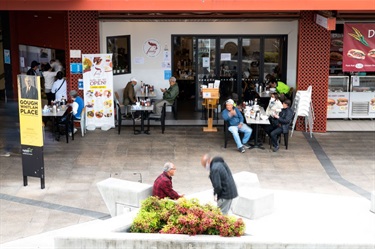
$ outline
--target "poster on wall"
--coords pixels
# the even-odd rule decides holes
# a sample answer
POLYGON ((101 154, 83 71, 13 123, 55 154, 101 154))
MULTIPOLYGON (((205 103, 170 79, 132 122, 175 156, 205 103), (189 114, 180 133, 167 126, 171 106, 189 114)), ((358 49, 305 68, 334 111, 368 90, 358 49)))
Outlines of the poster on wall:
POLYGON ((112 54, 83 54, 82 57, 83 77, 84 93, 84 101, 86 106, 87 126, 99 128, 108 126, 115 127, 114 120, 113 86, 112 56, 112 54))
POLYGON ((343 38, 344 42, 343 49, 343 72, 375 72, 375 23, 345 23, 344 26, 344 31, 343 38))

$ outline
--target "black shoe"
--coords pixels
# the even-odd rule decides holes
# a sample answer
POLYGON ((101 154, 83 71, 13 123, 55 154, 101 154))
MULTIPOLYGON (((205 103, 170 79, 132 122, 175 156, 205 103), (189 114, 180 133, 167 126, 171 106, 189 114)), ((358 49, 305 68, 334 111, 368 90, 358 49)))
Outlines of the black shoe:
POLYGON ((244 153, 246 151, 244 146, 240 147, 239 150, 238 148, 239 152, 244 153))
POLYGON ((250 147, 252 146, 247 143, 246 143, 242 145, 244 146, 244 147, 248 149, 252 148, 250 147))
POLYGON ((273 148, 273 152, 277 152, 279 149, 278 145, 277 147, 275 147, 273 148))

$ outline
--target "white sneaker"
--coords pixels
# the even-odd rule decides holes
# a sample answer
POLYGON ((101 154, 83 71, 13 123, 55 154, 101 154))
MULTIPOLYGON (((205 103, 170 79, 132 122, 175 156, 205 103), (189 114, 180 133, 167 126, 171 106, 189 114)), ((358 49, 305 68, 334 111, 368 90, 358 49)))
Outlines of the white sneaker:
POLYGON ((8 152, 4 152, 0 154, 0 156, 5 157, 10 157, 10 153, 8 152))
POLYGON ((72 132, 70 132, 67 134, 71 137, 72 136, 72 132))
POLYGON ((77 129, 75 127, 73 133, 74 131, 74 135, 77 131, 77 129))

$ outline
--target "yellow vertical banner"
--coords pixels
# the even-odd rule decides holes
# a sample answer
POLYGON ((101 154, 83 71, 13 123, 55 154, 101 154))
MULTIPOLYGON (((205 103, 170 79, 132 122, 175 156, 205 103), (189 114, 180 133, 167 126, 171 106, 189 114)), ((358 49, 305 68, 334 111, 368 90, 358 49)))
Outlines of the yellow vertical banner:
POLYGON ((41 89, 40 82, 40 77, 36 76, 24 75, 17 75, 18 89, 19 112, 20 126, 21 145, 39 146, 39 147, 43 146, 43 139, 42 116, 41 89))

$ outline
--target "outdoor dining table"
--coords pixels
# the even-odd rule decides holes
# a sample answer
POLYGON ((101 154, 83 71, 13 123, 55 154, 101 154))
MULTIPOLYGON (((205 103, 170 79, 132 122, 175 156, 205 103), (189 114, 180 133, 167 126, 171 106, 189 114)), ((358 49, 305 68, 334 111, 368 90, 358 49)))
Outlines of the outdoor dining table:
POLYGON ((138 91, 136 93, 136 97, 139 99, 143 98, 141 99, 151 98, 149 99, 153 98, 156 98, 157 96, 156 92, 154 91, 150 92, 146 92, 138 91))
POLYGON ((139 134, 143 133, 145 134, 149 134, 149 131, 145 130, 144 127, 144 121, 147 115, 145 114, 148 112, 153 111, 154 107, 153 105, 147 106, 136 105, 132 105, 131 108, 131 112, 134 112, 139 111, 141 114, 141 125, 140 130, 136 130, 135 127, 135 123, 134 119, 133 122, 134 134, 139 134))
MULTIPOLYGON (((269 125, 270 123, 268 119, 269 118, 263 119, 259 117, 259 119, 253 118, 246 114, 245 112, 245 116, 246 122, 248 125, 252 125, 252 123, 255 127, 255 133, 254 144, 251 144, 251 149, 255 148, 264 149, 265 149, 259 141, 258 143, 259 130, 259 126, 262 125, 269 125)), ((265 116, 265 112, 263 107, 260 107, 260 116, 266 117, 265 116)))
POLYGON ((48 107, 47 109, 43 109, 42 113, 42 117, 52 117, 52 133, 56 135, 58 132, 58 124, 60 119, 64 116, 68 109, 72 110, 71 109, 68 105, 64 107, 61 106, 56 109, 56 112, 54 112, 52 107, 48 107))

